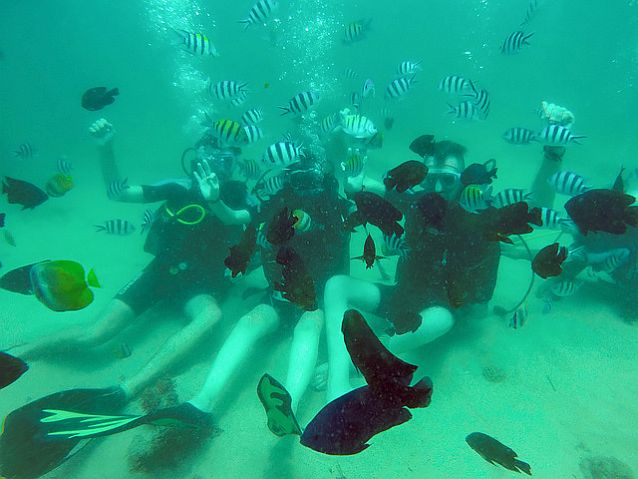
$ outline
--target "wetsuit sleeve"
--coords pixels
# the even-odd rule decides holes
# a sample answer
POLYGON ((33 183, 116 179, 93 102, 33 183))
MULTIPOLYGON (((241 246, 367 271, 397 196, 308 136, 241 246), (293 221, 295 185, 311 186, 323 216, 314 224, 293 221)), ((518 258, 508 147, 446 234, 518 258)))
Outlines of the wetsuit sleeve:
POLYGON ((144 201, 149 203, 176 199, 179 197, 184 195, 187 191, 183 186, 176 183, 168 183, 156 186, 150 185, 142 185, 144 201))

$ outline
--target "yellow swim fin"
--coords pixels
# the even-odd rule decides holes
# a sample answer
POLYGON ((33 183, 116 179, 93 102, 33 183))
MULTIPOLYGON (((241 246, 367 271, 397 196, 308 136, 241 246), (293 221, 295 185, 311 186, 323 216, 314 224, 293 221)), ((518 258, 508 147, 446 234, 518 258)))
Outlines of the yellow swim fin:
POLYGON ((265 410, 267 417, 267 423, 270 430, 276 435, 281 437, 291 434, 301 435, 302 431, 292 410, 291 405, 291 396, 281 383, 268 374, 264 374, 260 380, 257 389, 257 394, 265 410))

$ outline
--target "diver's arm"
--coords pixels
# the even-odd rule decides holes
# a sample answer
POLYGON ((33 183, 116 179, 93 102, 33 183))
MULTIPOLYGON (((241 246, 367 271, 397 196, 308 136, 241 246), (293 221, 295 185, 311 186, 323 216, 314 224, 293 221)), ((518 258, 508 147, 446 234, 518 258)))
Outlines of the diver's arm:
POLYGON ((115 131, 111 123, 102 118, 90 125, 89 130, 90 134, 97 140, 98 148, 99 162, 104 183, 107 187, 114 182, 122 180, 121 176, 117 167, 113 148, 115 131))
POLYGON ((144 188, 140 185, 130 185, 119 194, 115 200, 117 201, 131 203, 144 203, 148 202, 145 197, 144 188))
POLYGON ((383 196, 386 190, 383 183, 374 179, 367 177, 363 172, 361 174, 355 177, 350 177, 346 179, 344 190, 347 193, 355 193, 363 190, 383 196))

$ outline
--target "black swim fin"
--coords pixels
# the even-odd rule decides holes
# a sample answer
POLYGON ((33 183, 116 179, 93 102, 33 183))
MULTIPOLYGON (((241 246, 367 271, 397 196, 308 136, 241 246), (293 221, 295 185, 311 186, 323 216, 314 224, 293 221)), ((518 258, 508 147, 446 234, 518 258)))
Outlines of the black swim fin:
POLYGON ((265 410, 267 417, 267 423, 270 430, 276 435, 281 437, 291 434, 301 435, 302 431, 292 410, 291 403, 291 396, 281 383, 268 374, 264 374, 260 380, 257 389, 257 394, 265 410))

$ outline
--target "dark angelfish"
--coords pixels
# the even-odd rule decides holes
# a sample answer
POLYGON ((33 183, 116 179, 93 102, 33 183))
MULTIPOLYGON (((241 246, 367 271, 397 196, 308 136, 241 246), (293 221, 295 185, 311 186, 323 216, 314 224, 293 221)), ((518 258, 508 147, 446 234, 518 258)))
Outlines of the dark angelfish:
POLYGON ((286 246, 281 246, 277 254, 276 260, 278 264, 282 265, 282 281, 275 284, 275 290, 281 291, 283 298, 297 305, 307 311, 313 311, 317 309, 316 293, 314 281, 310 275, 305 265, 303 260, 292 247, 286 246))
POLYGON ((409 160, 388 171, 383 180, 386 190, 391 190, 396 188, 397 192, 402 193, 411 188, 421 183, 425 178, 428 172, 427 166, 421 161, 409 160))
POLYGON ((568 251, 566 247, 561 247, 557 242, 543 248, 537 253, 532 262, 532 268, 534 272, 544 279, 551 277, 558 276, 563 272, 561 266, 567 257, 568 251))
POLYGON ((587 235, 590 231, 596 232, 601 231, 613 234, 622 234, 626 232, 628 226, 638 227, 638 207, 631 205, 636 201, 633 196, 609 189, 593 189, 570 199, 565 205, 568 214, 583 235, 587 235))
POLYGON ((435 150, 435 143, 433 135, 422 135, 417 138, 413 140, 409 147, 411 151, 422 157, 428 157, 433 155, 435 150))
POLYGON ((531 476, 531 468, 529 464, 517 459, 517 453, 494 438, 486 434, 479 432, 475 432, 470 434, 466 437, 466 441, 470 447, 474 450, 484 459, 491 464, 498 464, 509 470, 517 472, 523 472, 531 476))
MULTIPOLYGON (((380 196, 370 192, 364 191, 354 193, 354 200, 358 210, 351 215, 355 215, 358 222, 352 224, 365 224, 370 223, 380 228, 384 234, 390 235, 394 233, 399 236, 403 233, 403 227, 397 222, 402 219, 403 215, 400 211, 389 202, 380 196)), ((350 219, 346 222, 351 223, 350 219)))
POLYGON ((292 214, 292 212, 287 206, 278 211, 268 224, 266 234, 266 238, 272 245, 280 245, 288 241, 294 236, 295 230, 294 225, 296 221, 292 214))
POLYGON ((363 260, 366 264, 366 269, 370 269, 374 264, 375 260, 380 259, 384 259, 384 256, 376 256, 376 246, 372 237, 369 233, 364 244, 364 250, 362 256, 353 257, 352 259, 359 259, 363 260))
POLYGON ((115 96, 119 95, 119 91, 117 87, 109 90, 105 87, 95 87, 84 92, 81 101, 81 105, 85 110, 94 111, 100 110, 106 106, 112 104, 115 100, 115 96))
POLYGON ((34 294, 33 287, 31 283, 30 273, 33 266, 40 263, 35 263, 27 265, 11 270, 0 277, 0 288, 13 292, 25 295, 30 295, 34 294))
POLYGON ((482 164, 478 163, 474 163, 468 166, 462 173, 460 179, 462 184, 466 186, 473 184, 476 185, 484 185, 492 183, 493 179, 497 178, 496 159, 491 159, 482 164))
POLYGON ((538 226, 543 226, 540 208, 530 208, 526 202, 517 202, 501 208, 487 210, 484 214, 486 219, 485 232, 485 239, 492 241, 501 241, 510 244, 514 243, 508 236, 515 234, 520 235, 530 233, 534 230, 530 224, 538 226))
POLYGON ((11 384, 21 377, 30 367, 25 362, 20 359, 6 353, 0 351, 0 389, 1 389, 11 384))
POLYGON ((230 270, 233 278, 240 274, 245 274, 247 268, 251 258, 256 249, 257 233, 255 226, 251 224, 245 230, 239 244, 230 247, 230 252, 229 256, 225 258, 224 263, 226 267, 230 270))
POLYGON ((23 206, 23 209, 32 209, 46 201, 49 197, 46 192, 31 183, 6 176, 2 186, 2 193, 7 195, 8 201, 11 204, 19 204, 23 206))

